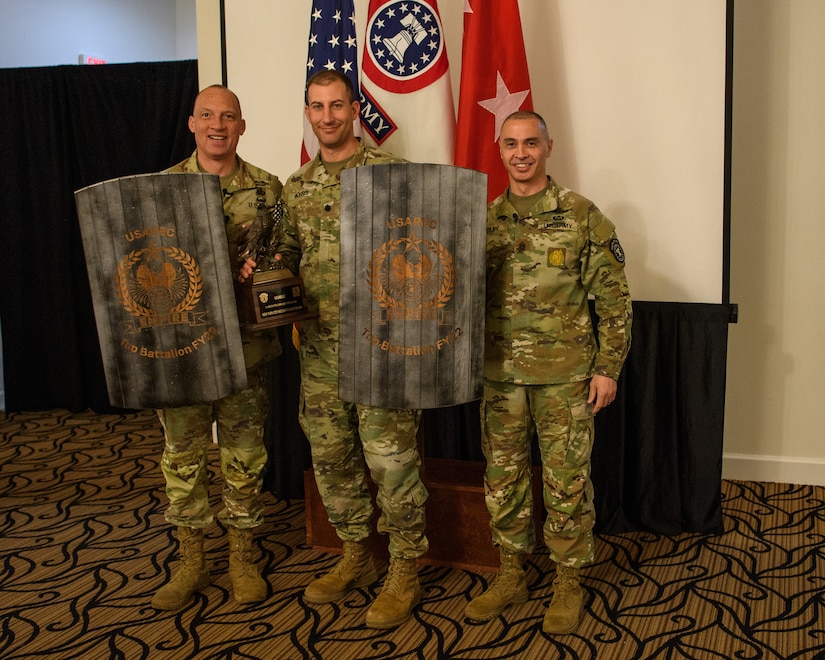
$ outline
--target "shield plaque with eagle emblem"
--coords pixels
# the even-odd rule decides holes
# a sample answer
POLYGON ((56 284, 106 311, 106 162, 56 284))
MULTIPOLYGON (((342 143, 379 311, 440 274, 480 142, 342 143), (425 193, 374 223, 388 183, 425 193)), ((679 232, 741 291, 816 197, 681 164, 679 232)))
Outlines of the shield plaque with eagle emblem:
POLYGON ((109 398, 113 406, 137 409, 171 407, 216 400, 246 387, 247 381, 225 230, 219 178, 214 175, 191 173, 160 173, 124 177, 99 183, 76 191, 75 196, 109 398))
POLYGON ((389 408, 422 409, 458 405, 481 397, 483 359, 485 246, 486 226, 486 175, 473 170, 437 164, 393 163, 347 169, 341 173, 341 209, 339 397, 347 401, 389 408))

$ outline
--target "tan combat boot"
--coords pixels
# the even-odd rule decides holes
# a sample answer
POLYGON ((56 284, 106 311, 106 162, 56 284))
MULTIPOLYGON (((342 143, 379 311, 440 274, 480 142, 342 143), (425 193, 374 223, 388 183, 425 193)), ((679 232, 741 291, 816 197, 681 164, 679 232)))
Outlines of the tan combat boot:
POLYGON ((502 548, 500 552, 500 570, 489 589, 468 603, 465 609, 465 616, 475 621, 486 621, 495 617, 506 607, 512 604, 525 603, 528 597, 526 574, 522 567, 520 554, 510 552, 502 548))
POLYGON ((579 569, 558 565, 556 577, 553 582, 554 590, 553 597, 544 618, 542 628, 543 632, 550 634, 568 634, 574 632, 578 627, 583 611, 583 592, 580 585, 579 569))
POLYGON ((232 584, 235 600, 240 603, 248 603, 264 601, 267 595, 267 582, 262 578, 254 561, 253 542, 253 529, 242 529, 232 526, 227 526, 229 541, 229 574, 232 584))
POLYGON ((368 586, 377 580, 378 576, 372 556, 365 542, 358 542, 344 541, 342 557, 333 569, 327 574, 309 584, 304 593, 305 599, 309 602, 319 604, 332 602, 342 597, 352 589, 368 586))
POLYGON ((416 560, 391 557, 388 572, 381 590, 377 598, 367 611, 366 618, 367 627, 380 629, 396 627, 408 619, 413 609, 421 599, 422 594, 417 571, 416 560))
POLYGON ((204 554, 204 541, 203 530, 182 526, 178 526, 177 533, 181 561, 177 570, 169 581, 157 591, 151 602, 153 608, 161 610, 176 610, 185 606, 195 593, 205 588, 210 582, 210 576, 206 568, 204 554))

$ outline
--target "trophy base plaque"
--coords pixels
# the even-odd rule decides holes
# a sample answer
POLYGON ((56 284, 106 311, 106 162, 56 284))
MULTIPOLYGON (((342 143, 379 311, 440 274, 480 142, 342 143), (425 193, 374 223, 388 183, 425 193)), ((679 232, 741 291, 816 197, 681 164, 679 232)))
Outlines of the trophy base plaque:
POLYGON ((293 275, 285 268, 277 268, 272 270, 257 272, 243 284, 236 283, 236 294, 240 327, 246 330, 262 330, 292 323, 297 321, 316 318, 320 315, 306 309, 304 288, 301 278, 293 275))

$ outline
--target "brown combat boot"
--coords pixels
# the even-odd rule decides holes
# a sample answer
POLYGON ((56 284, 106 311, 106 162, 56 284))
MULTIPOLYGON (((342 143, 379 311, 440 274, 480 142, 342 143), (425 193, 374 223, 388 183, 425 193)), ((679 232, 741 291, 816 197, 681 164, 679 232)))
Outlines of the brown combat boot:
POLYGON ((553 582, 554 590, 553 597, 544 618, 542 628, 543 632, 550 634, 568 634, 574 632, 578 627, 583 611, 583 592, 580 585, 579 569, 558 565, 556 577, 553 582))
POLYGON ((380 629, 391 628, 399 625, 408 619, 413 609, 421 599, 422 594, 417 571, 416 560, 391 557, 388 572, 381 590, 377 598, 367 611, 366 618, 367 627, 380 629))
POLYGON ((242 529, 232 526, 227 526, 229 541, 229 574, 232 584, 235 600, 240 603, 248 603, 264 601, 267 595, 267 582, 262 578, 254 561, 253 540, 253 529, 242 529))
POLYGON ((329 573, 313 581, 305 588, 304 597, 309 602, 319 604, 332 602, 342 597, 352 589, 368 586, 377 580, 378 576, 372 556, 365 541, 358 542, 344 541, 343 546, 343 551, 341 559, 329 573))
POLYGON ((510 552, 502 548, 500 552, 500 570, 488 590, 468 603, 465 609, 465 616, 476 621, 486 621, 495 617, 506 607, 512 604, 525 603, 528 597, 526 574, 522 567, 520 554, 510 552))
POLYGON ((151 607, 161 610, 177 610, 185 606, 196 592, 200 591, 210 584, 210 576, 206 568, 204 554, 204 541, 203 530, 182 526, 178 526, 177 533, 181 561, 177 570, 168 582, 157 591, 151 602, 151 607))

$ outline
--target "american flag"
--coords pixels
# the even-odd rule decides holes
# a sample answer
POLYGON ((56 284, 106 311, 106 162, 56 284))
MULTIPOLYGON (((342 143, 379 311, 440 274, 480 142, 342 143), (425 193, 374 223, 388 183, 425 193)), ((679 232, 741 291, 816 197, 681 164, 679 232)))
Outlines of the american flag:
MULTIPOLYGON (((313 0, 311 12, 306 69, 306 80, 320 70, 338 70, 348 76, 352 82, 357 95, 359 94, 357 49, 354 0, 313 0)), ((308 162, 318 152, 318 143, 305 117, 302 130, 304 134, 301 157, 301 164, 308 162)), ((356 122, 356 135, 360 134, 360 128, 356 122)))

